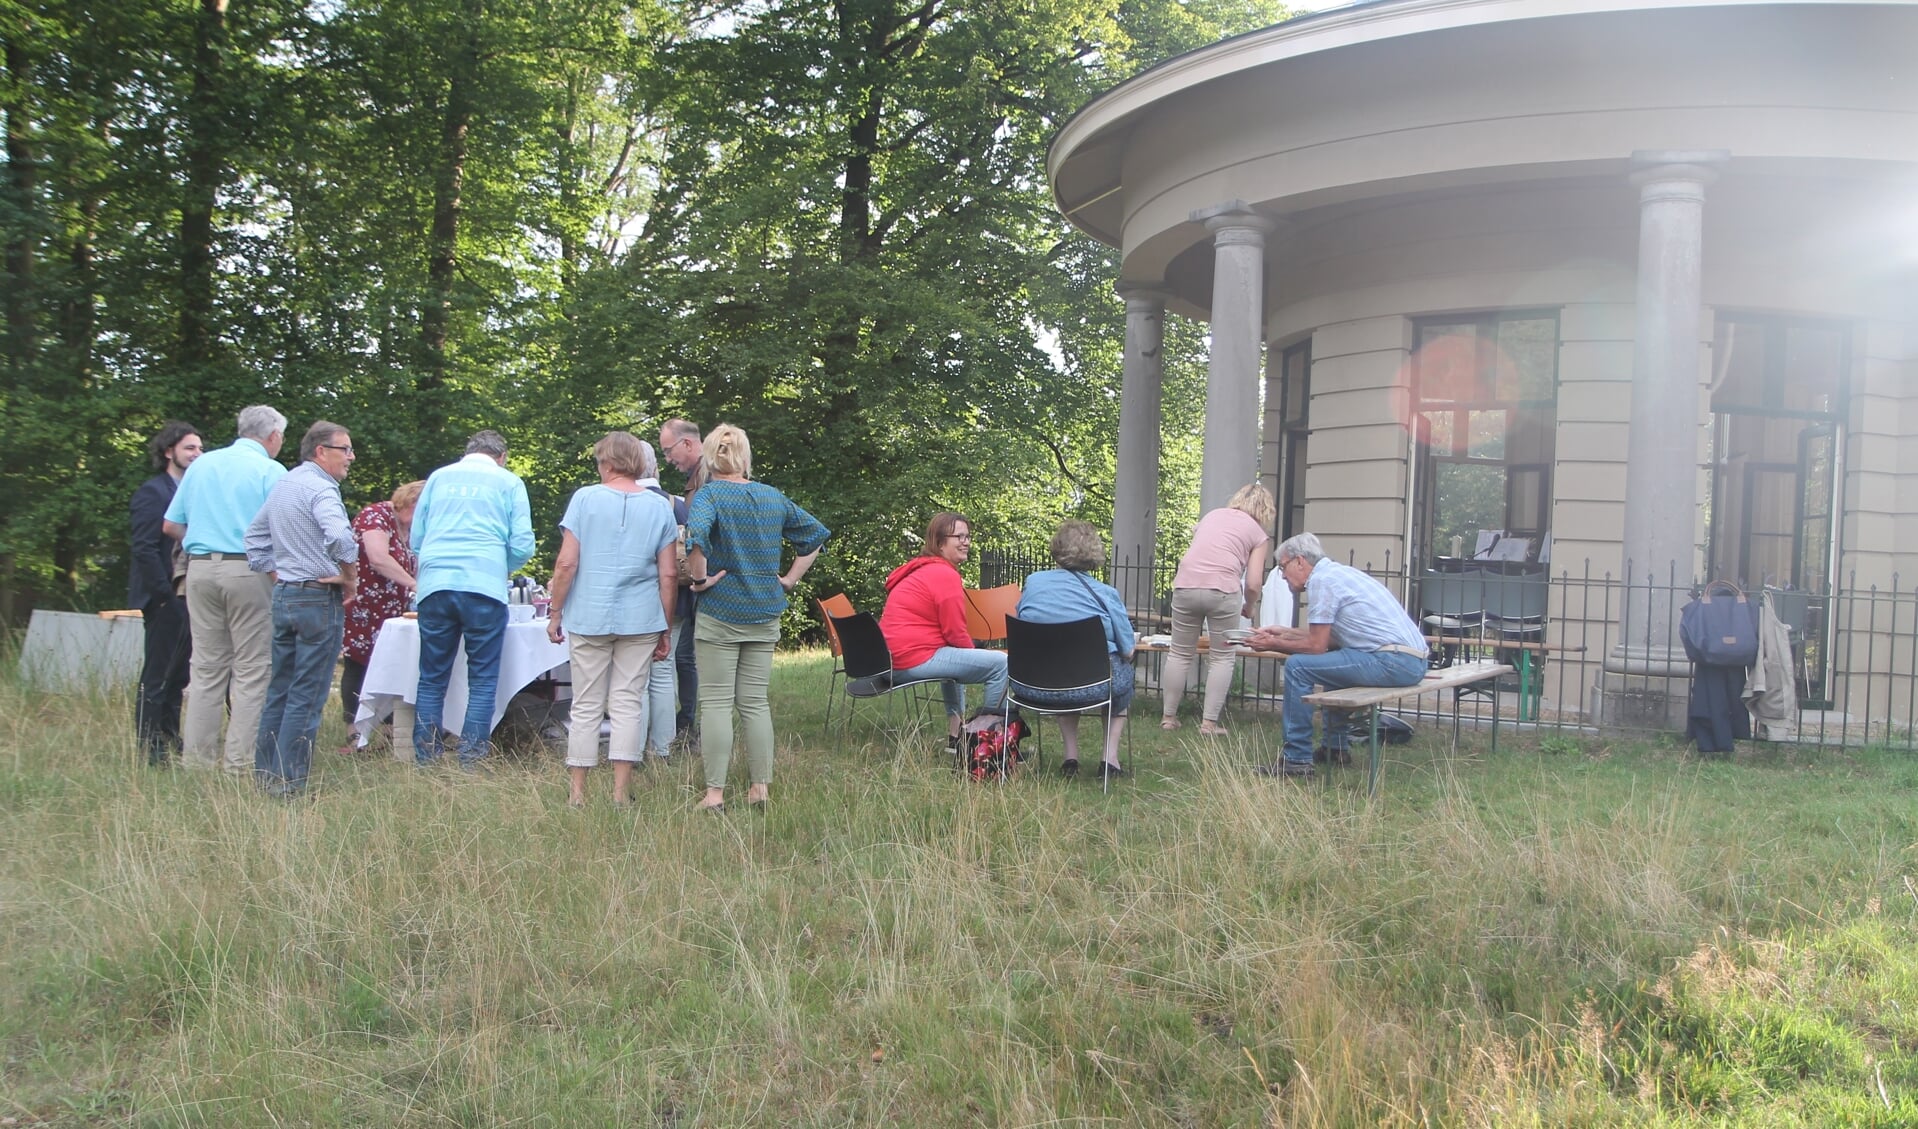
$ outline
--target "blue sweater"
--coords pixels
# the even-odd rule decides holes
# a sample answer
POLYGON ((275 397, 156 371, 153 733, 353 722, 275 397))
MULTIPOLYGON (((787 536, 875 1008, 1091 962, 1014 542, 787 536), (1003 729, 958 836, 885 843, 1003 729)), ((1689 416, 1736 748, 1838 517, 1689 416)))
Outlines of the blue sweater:
POLYGON ((1037 572, 1026 579, 1015 614, 1022 620, 1043 623, 1062 623, 1090 617, 1103 619, 1110 653, 1129 656, 1135 647, 1135 636, 1129 616, 1116 589, 1085 574, 1061 569, 1037 572))

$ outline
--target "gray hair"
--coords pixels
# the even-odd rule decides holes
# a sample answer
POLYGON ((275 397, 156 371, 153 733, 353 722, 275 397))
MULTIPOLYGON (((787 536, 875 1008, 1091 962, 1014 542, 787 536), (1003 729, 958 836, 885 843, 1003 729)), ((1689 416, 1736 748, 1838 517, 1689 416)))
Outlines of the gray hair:
POLYGON ((263 443, 275 433, 284 435, 288 419, 280 412, 266 405, 254 405, 245 408, 239 412, 236 420, 237 434, 241 437, 255 440, 263 443))
POLYGON ((497 459, 502 459, 506 456, 508 448, 505 439, 496 431, 488 429, 474 433, 466 443, 465 454, 481 453, 497 459))
POLYGON ((1325 556, 1320 540, 1311 532, 1303 532, 1288 538, 1279 545, 1276 556, 1277 561, 1282 563, 1290 559, 1300 559, 1311 565, 1315 565, 1325 556))
POLYGON ((300 446, 300 457, 302 461, 314 461, 322 445, 332 444, 336 437, 348 430, 342 426, 323 419, 312 424, 303 437, 300 446))
POLYGON ((1089 522, 1069 520, 1062 523, 1051 539, 1049 549, 1054 562, 1061 568, 1077 572, 1089 572, 1103 567, 1106 562, 1106 554, 1098 532, 1089 522))
POLYGON ((641 458, 641 478, 656 478, 658 474, 658 460, 652 444, 642 438, 639 442, 641 458))

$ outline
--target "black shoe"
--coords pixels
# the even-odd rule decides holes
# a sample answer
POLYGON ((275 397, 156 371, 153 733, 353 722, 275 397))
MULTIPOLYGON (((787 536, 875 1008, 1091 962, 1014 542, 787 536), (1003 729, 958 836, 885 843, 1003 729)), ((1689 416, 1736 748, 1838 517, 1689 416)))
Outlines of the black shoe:
POLYGON ((1342 747, 1335 749, 1322 745, 1314 749, 1313 762, 1317 764, 1349 766, 1352 762, 1349 748, 1342 747))
POLYGON ((1068 778, 1076 777, 1079 769, 1079 763, 1077 759, 1068 759, 1062 761, 1059 769, 1061 776, 1068 778))
POLYGON ((1313 765, 1282 761, 1275 765, 1260 765, 1253 768, 1256 774, 1267 777, 1290 779, 1310 779, 1314 774, 1313 765))
POLYGON ((1126 774, 1126 770, 1119 766, 1101 761, 1099 768, 1099 773, 1101 781, 1108 781, 1123 778, 1126 774))

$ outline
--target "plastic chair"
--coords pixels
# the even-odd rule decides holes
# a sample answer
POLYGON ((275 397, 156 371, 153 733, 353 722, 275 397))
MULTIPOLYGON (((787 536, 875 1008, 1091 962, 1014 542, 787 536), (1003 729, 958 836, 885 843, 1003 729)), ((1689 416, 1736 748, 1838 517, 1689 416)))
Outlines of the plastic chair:
POLYGON ((1446 642, 1435 653, 1434 667, 1447 667, 1454 662, 1466 636, 1476 633, 1482 627, 1484 616, 1483 576, 1471 573, 1427 570, 1421 578, 1419 592, 1421 625, 1425 634, 1442 638, 1457 638, 1460 642, 1446 642))
POLYGON ((845 688, 848 699, 847 724, 851 721, 854 700, 886 697, 896 690, 942 682, 939 678, 917 678, 896 682, 891 653, 876 619, 868 613, 855 613, 848 616, 831 616, 828 622, 841 647, 842 668, 846 678, 845 688))
MULTIPOLYGON (((1489 577, 1485 578, 1487 631, 1495 633, 1501 643, 1542 644, 1545 632, 1544 623, 1549 600, 1548 577, 1542 572, 1529 574, 1489 577)), ((1507 647, 1501 653, 1501 660, 1510 662, 1518 672, 1519 720, 1536 719, 1542 696, 1542 654, 1534 647, 1507 647)))
POLYGON ((987 589, 964 589, 965 616, 968 632, 976 644, 987 645, 1003 642, 1007 636, 1006 621, 1016 610, 1022 591, 1018 584, 1009 584, 987 589))
MULTIPOLYGON (((1103 711, 1108 729, 1113 717, 1112 679, 1108 643, 1103 622, 1094 616, 1063 623, 1037 623, 1010 616, 1006 617, 1009 688, 1007 698, 1009 705, 1037 714, 1059 715, 1103 711), (1070 708, 1036 703, 1021 695, 1022 690, 1069 693, 1103 694, 1103 699, 1070 708)), ((1127 730, 1128 754, 1130 750, 1130 729, 1127 730)))
POLYGON ((856 610, 847 596, 843 593, 815 600, 825 626, 829 647, 833 660, 833 668, 829 675, 827 726, 828 730, 835 710, 835 703, 846 680, 846 672, 841 641, 833 622, 835 617, 846 617, 855 614, 856 610))

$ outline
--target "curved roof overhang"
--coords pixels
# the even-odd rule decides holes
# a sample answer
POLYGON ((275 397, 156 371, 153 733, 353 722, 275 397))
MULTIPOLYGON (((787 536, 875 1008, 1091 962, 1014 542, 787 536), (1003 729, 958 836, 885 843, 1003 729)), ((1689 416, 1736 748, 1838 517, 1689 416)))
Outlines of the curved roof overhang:
POLYGON ((1625 178, 1635 148, 1730 148, 1735 159, 1761 162, 1883 160, 1909 168, 1918 158, 1918 64, 1909 60, 1918 35, 1918 4, 1910 0, 1378 0, 1277 24, 1170 60, 1090 102, 1061 129, 1048 154, 1048 172, 1056 206, 1081 231, 1125 252, 1125 279, 1153 284, 1205 237, 1189 210, 1236 197, 1275 217, 1394 195, 1600 175, 1625 178))

